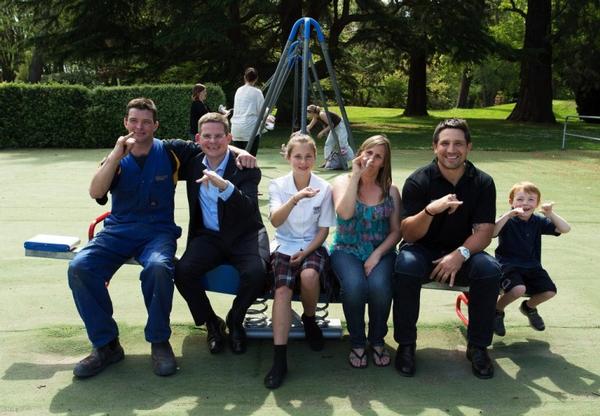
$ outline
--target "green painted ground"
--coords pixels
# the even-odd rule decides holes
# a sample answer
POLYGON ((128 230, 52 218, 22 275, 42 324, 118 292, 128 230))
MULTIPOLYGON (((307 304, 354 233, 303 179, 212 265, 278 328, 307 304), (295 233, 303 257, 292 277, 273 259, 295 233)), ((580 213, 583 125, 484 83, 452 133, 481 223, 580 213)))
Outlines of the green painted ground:
MULTIPOLYGON (((76 235, 84 239, 89 220, 102 211, 87 195, 87 187, 93 171, 106 150, 21 150, 0 152, 0 287, 0 414, 135 415, 139 414, 244 415, 442 414, 463 415, 572 414, 595 415, 600 407, 600 361, 597 356, 600 343, 600 282, 598 278, 600 180, 600 153, 594 151, 487 152, 474 150, 471 160, 496 178, 499 212, 507 208, 507 191, 515 181, 529 179, 541 186, 543 199, 556 201, 556 210, 574 226, 566 236, 544 239, 543 262, 557 283, 560 295, 539 309, 546 321, 547 331, 539 333, 530 329, 515 305, 507 310, 507 336, 494 342, 491 354, 496 364, 496 378, 484 382, 473 377, 464 355, 465 343, 462 328, 453 312, 454 295, 448 292, 424 291, 419 329, 418 372, 414 379, 401 378, 391 367, 354 370, 347 365, 348 340, 329 341, 321 354, 312 352, 300 341, 290 343, 289 374, 283 387, 275 392, 266 391, 261 382, 271 363, 270 341, 251 341, 247 355, 209 356, 205 344, 205 331, 191 327, 191 319, 182 299, 176 294, 172 317, 174 334, 172 341, 181 369, 176 376, 162 380, 151 373, 148 346, 143 339, 145 313, 137 279, 138 267, 124 266, 109 286, 127 358, 94 379, 82 381, 72 379, 72 366, 90 350, 66 282, 66 261, 24 258, 23 241, 37 233, 76 235)), ((413 169, 431 160, 430 150, 396 150, 393 155, 394 179, 400 185, 413 169)), ((268 180, 288 170, 273 148, 259 154, 263 170, 261 206, 266 209, 268 180)), ((178 187, 176 220, 185 227, 187 216, 184 186, 178 187)), ((228 295, 210 295, 219 313, 225 314, 232 300, 228 295)), ((330 310, 333 317, 344 317, 338 304, 330 310)), ((390 331, 386 339, 391 350, 396 348, 390 331)))

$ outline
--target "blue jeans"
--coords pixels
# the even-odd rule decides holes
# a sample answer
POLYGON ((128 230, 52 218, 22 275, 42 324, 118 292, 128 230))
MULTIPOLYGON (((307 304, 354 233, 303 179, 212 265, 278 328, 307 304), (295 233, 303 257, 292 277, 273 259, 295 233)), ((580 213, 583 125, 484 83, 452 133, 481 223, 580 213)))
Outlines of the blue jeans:
POLYGON ((390 312, 392 296, 392 279, 395 256, 395 252, 391 252, 382 257, 379 263, 374 267, 369 276, 364 275, 364 262, 355 256, 344 251, 334 250, 330 256, 332 268, 340 283, 343 308, 349 333, 352 348, 364 348, 368 342, 365 333, 365 304, 368 304, 369 325, 368 334, 368 340, 371 346, 383 346, 385 336, 388 330, 387 322, 390 312))
POLYGON ((162 342, 168 340, 171 334, 170 319, 174 287, 174 257, 176 249, 176 239, 172 233, 157 233, 155 227, 140 225, 117 225, 105 228, 87 245, 81 250, 69 264, 68 279, 77 309, 85 325, 89 339, 95 348, 102 347, 118 336, 118 329, 113 317, 113 307, 106 285, 119 267, 131 257, 135 258, 143 267, 140 277, 141 287, 148 316, 145 331, 145 337, 148 342, 162 342))
MULTIPOLYGON (((447 254, 437 250, 432 250, 420 244, 406 244, 401 247, 397 257, 395 266, 393 318, 394 324, 394 337, 396 342, 401 345, 408 345, 416 343, 417 335, 417 325, 420 305, 420 293, 422 283, 430 282, 429 277, 433 268, 432 261, 437 259, 447 254)), ((493 333, 493 323, 501 273, 499 264, 493 257, 484 252, 480 252, 473 255, 461 268, 456 275, 455 284, 461 286, 469 286, 469 325, 467 331, 468 342, 476 346, 485 347, 491 344, 493 333)))

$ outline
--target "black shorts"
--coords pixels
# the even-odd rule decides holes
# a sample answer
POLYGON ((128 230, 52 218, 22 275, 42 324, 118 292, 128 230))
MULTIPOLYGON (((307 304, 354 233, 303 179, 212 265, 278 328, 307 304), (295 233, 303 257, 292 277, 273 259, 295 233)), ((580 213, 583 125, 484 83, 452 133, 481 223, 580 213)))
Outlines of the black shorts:
POLYGON ((549 291, 556 293, 557 289, 554 283, 546 271, 542 267, 531 269, 510 266, 508 267, 503 267, 503 275, 501 281, 501 288, 505 293, 511 291, 515 286, 522 285, 526 286, 526 292, 529 296, 549 291))

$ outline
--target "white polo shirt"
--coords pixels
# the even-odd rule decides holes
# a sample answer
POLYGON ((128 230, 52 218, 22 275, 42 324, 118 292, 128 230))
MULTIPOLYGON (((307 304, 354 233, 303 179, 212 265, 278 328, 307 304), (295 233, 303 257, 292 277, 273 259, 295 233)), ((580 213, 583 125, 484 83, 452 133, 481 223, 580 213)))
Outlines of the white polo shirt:
MULTIPOLYGON (((303 198, 294 206, 285 222, 276 229, 275 238, 271 244, 271 251, 278 251, 283 254, 291 255, 307 247, 317 234, 319 227, 334 227, 336 222, 331 186, 328 182, 312 173, 309 186, 314 189, 320 189, 319 193, 311 198, 303 198)), ((269 188, 269 210, 272 212, 288 201, 294 195, 298 192, 294 183, 292 172, 284 176, 270 181, 269 188)))

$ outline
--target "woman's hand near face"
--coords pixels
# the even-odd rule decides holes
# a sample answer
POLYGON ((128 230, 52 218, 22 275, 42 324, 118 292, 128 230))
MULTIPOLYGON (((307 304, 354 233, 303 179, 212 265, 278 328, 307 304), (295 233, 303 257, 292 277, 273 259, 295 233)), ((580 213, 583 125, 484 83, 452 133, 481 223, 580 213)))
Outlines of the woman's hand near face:
POLYGON ((372 159, 367 159, 364 154, 361 154, 353 159, 352 162, 352 172, 353 174, 362 175, 363 172, 367 170, 372 163, 372 159))

